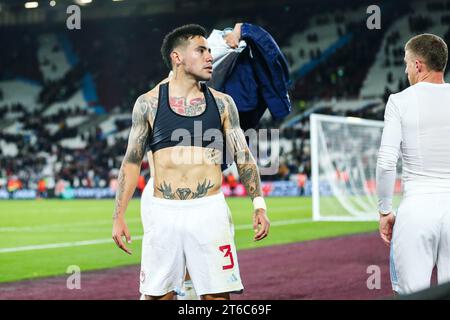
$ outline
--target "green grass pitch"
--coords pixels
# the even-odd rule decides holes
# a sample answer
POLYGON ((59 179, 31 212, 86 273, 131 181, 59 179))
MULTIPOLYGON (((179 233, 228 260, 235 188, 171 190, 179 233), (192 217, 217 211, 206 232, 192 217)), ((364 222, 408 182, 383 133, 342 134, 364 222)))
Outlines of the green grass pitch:
MULTIPOLYGON (((65 274, 69 265, 77 265, 83 271, 109 268, 140 263, 142 229, 139 210, 139 200, 131 200, 126 217, 133 241, 130 246, 134 254, 129 256, 117 248, 111 237, 114 200, 36 200, 34 201, 0 201, 0 283, 40 277, 65 274), (35 246, 54 245, 54 247, 41 249, 35 246)), ((312 210, 311 198, 292 197, 266 198, 269 217, 272 224, 269 237, 259 242, 253 242, 252 217, 252 206, 249 198, 228 198, 227 202, 232 212, 235 228, 235 239, 238 250, 358 233, 377 231, 377 222, 311 222, 312 210)))

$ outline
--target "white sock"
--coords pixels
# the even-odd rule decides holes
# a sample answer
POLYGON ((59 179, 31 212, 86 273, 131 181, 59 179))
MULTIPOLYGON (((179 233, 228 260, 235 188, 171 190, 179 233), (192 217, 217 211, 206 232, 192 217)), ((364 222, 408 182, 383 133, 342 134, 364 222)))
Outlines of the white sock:
POLYGON ((185 295, 179 295, 177 296, 177 300, 200 300, 200 299, 197 295, 195 289, 191 280, 186 280, 183 282, 183 286, 182 291, 184 294, 185 295))

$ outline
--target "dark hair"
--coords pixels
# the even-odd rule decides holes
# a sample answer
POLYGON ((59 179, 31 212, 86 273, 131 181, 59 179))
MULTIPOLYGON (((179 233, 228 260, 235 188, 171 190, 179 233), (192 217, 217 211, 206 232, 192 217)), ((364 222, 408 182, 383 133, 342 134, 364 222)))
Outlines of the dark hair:
POLYGON ((164 62, 169 69, 172 69, 172 65, 170 55, 175 48, 181 45, 185 44, 186 41, 196 36, 206 37, 207 33, 205 29, 201 26, 196 24, 188 24, 177 28, 168 33, 164 38, 162 45, 161 50, 162 57, 164 62))
POLYGON ((443 72, 446 67, 448 56, 448 49, 446 44, 443 39, 435 35, 431 34, 422 34, 416 36, 412 38, 407 42, 405 46, 405 50, 410 50, 414 54, 424 59, 424 62, 429 69, 433 71, 443 72))

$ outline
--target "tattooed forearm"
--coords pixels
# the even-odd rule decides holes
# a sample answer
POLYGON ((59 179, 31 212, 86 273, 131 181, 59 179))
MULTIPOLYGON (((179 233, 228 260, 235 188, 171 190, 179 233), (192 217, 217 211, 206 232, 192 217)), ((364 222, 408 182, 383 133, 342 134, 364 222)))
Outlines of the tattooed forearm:
POLYGON ((237 164, 237 168, 241 181, 252 200, 256 197, 262 196, 261 182, 258 169, 255 163, 249 163, 245 164, 237 164))
POLYGON ((129 201, 133 194, 136 187, 140 171, 140 167, 133 164, 129 164, 123 162, 120 169, 118 178, 118 182, 115 201, 115 208, 113 218, 116 219, 124 216, 129 201))
POLYGON ((145 146, 150 129, 149 120, 153 110, 157 104, 157 99, 147 98, 140 96, 137 100, 133 108, 132 117, 132 127, 129 136, 127 150, 120 169, 118 179, 118 185, 115 200, 115 208, 113 218, 116 219, 124 214, 128 204, 128 202, 135 190, 140 170, 140 165, 145 153, 145 146))
POLYGON ((118 186, 115 199, 115 208, 113 216, 113 219, 117 219, 119 216, 122 209, 122 198, 124 193, 125 187, 125 172, 122 171, 124 170, 120 170, 118 180, 118 186))

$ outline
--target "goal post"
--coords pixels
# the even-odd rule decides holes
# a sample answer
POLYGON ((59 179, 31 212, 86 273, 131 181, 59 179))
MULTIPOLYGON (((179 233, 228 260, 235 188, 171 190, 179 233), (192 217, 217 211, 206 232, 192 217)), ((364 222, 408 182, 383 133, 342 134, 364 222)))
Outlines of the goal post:
POLYGON ((369 221, 378 219, 378 214, 375 181, 377 157, 383 129, 383 121, 377 121, 351 117, 332 116, 328 115, 312 114, 310 118, 311 160, 313 220, 346 221, 369 221))

